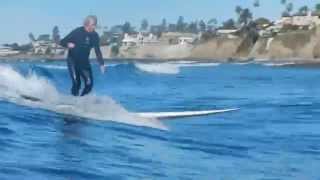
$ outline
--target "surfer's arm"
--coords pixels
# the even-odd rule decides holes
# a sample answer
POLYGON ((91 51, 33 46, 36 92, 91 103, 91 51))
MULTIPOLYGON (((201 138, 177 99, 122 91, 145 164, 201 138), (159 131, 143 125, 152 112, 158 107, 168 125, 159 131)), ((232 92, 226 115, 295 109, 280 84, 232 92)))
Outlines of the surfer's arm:
POLYGON ((102 67, 104 64, 103 56, 102 54, 100 46, 100 39, 98 34, 96 34, 94 44, 94 48, 96 56, 98 62, 102 67))
POLYGON ((72 43, 72 40, 76 33, 76 30, 78 29, 74 30, 70 33, 64 38, 60 41, 60 45, 65 48, 69 48, 68 45, 70 43, 72 43))

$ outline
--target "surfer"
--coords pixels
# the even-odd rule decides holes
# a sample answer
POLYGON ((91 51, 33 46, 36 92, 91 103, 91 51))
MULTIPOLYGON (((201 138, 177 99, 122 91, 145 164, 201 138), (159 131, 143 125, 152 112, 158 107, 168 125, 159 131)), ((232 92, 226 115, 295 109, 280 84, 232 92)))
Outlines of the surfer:
POLYGON ((89 60, 90 52, 93 47, 98 61, 100 65, 101 74, 105 72, 105 67, 102 55, 100 48, 100 39, 98 34, 95 30, 97 23, 97 17, 91 15, 86 17, 84 21, 84 25, 75 29, 63 39, 60 41, 60 45, 68 49, 68 53, 67 62, 69 71, 72 81, 72 86, 71 91, 72 95, 77 96, 79 95, 79 91, 81 87, 81 77, 84 82, 84 88, 80 95, 82 96, 86 95, 92 91, 93 85, 93 80, 91 66, 89 60))

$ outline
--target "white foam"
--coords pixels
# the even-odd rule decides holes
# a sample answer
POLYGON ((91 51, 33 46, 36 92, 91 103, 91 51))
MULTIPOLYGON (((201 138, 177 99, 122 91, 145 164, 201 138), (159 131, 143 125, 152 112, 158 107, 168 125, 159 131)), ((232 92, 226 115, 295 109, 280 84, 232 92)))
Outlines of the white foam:
POLYGON ((217 63, 200 63, 181 61, 179 62, 174 62, 156 63, 135 63, 135 67, 136 67, 140 70, 145 72, 159 74, 179 74, 181 70, 182 67, 202 67, 217 66, 221 64, 217 63))
POLYGON ((264 66, 282 66, 293 65, 296 63, 292 62, 285 62, 283 63, 263 63, 264 66))
POLYGON ((197 111, 193 111, 175 112, 163 112, 145 113, 140 113, 137 115, 143 116, 141 117, 165 118, 174 118, 185 117, 198 116, 209 115, 213 114, 229 112, 238 110, 240 109, 223 109, 219 110, 213 110, 197 111))
POLYGON ((219 63, 189 63, 187 64, 181 64, 181 67, 207 67, 218 66, 221 64, 219 63))
POLYGON ((90 119, 108 121, 112 121, 129 124, 137 126, 142 126, 160 129, 167 129, 162 123, 155 118, 144 118, 134 113, 129 112, 111 98, 106 96, 98 96, 92 95, 84 97, 74 97, 60 94, 50 82, 44 78, 40 78, 35 74, 31 74, 25 77, 9 66, 0 66, 0 99, 21 105, 44 109, 55 112, 65 114, 77 116, 90 119), (38 98, 42 100, 41 102, 35 102, 22 98, 21 95, 29 96, 38 98))
POLYGON ((149 63, 151 64, 136 63, 135 65, 139 70, 150 73, 161 74, 177 74, 181 71, 180 70, 179 66, 173 64, 167 63, 149 63))
POLYGON ((57 69, 66 70, 67 68, 67 66, 63 65, 40 65, 39 67, 45 68, 48 69, 57 69))
POLYGON ((231 64, 238 65, 245 65, 252 64, 252 62, 236 62, 238 63, 233 63, 231 64))
MULTIPOLYGON (((49 69, 53 69, 62 70, 66 70, 69 68, 65 65, 40 65, 38 66, 44 68, 49 69)), ((107 64, 108 67, 114 67, 120 64, 116 64, 112 63, 114 64, 107 64)))

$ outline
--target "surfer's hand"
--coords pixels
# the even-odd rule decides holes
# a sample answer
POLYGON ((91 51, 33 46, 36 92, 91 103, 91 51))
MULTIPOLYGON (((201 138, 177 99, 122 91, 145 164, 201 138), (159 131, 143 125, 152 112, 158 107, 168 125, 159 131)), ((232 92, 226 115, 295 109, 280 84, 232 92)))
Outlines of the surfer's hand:
POLYGON ((73 49, 75 46, 75 44, 73 43, 68 43, 67 45, 68 49, 73 49))
POLYGON ((100 65, 100 70, 102 74, 104 74, 106 70, 106 66, 104 65, 100 65))

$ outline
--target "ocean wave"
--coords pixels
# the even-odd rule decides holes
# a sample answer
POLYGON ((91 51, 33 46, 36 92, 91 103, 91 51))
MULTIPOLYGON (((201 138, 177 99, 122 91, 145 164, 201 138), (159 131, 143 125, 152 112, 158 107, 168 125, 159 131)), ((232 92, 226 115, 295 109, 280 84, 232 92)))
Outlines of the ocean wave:
POLYGON ((293 65, 296 63, 292 62, 285 62, 283 63, 262 63, 262 65, 267 66, 274 66, 272 67, 277 66, 275 67, 280 66, 284 66, 293 65))
POLYGON ((52 84, 46 79, 38 76, 34 73, 24 76, 19 73, 9 66, 0 66, 0 99, 21 105, 36 108, 40 108, 58 113, 81 117, 91 119, 107 121, 113 121, 138 126, 142 126, 166 130, 167 128, 159 121, 155 118, 144 118, 135 113, 129 112, 110 97, 106 96, 99 96, 93 95, 82 97, 74 97, 60 94, 52 84), (32 101, 32 98, 36 98, 42 101, 32 101), (23 98, 22 96, 31 98, 23 98))
POLYGON ((156 63, 148 64, 138 63, 134 63, 135 67, 144 72, 159 74, 176 74, 180 73, 180 69, 179 66, 168 63, 156 63))
MULTIPOLYGON (((37 65, 37 67, 49 69, 62 70, 66 70, 69 68, 65 65, 37 65)), ((111 64, 107 64, 106 66, 109 67, 115 67, 119 65, 120 64, 116 64, 115 63, 111 64)))
POLYGON ((49 69, 55 69, 66 70, 67 68, 67 66, 65 65, 39 65, 38 67, 49 69))
POLYGON ((159 74, 178 74, 181 72, 181 68, 186 67, 203 67, 218 66, 221 64, 219 63, 198 63, 190 61, 177 61, 179 62, 174 62, 156 63, 134 63, 135 67, 144 72, 159 74))

